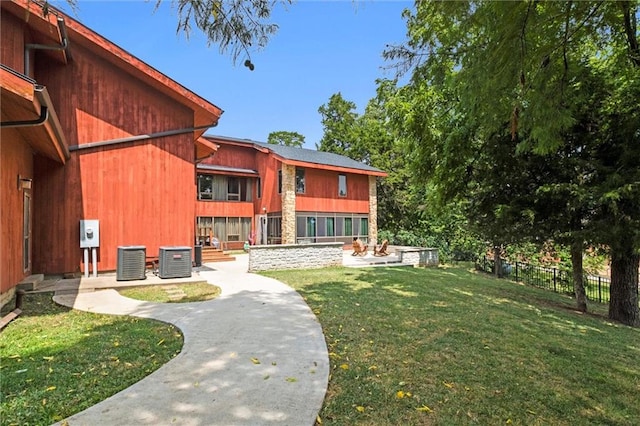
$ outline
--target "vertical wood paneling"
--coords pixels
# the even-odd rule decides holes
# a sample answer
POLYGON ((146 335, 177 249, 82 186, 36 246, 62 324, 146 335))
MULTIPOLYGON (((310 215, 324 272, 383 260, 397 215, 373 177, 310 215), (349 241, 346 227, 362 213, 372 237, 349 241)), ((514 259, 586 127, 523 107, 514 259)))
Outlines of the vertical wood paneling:
MULTIPOLYGON (((195 216, 194 146, 191 133, 169 137, 71 152, 71 157, 64 169, 44 159, 37 159, 36 172, 43 184, 38 192, 38 212, 45 212, 55 219, 54 224, 45 220, 34 229, 38 239, 37 255, 33 257, 39 270, 49 273, 73 272, 82 270, 82 251, 79 247, 79 219, 100 219, 100 247, 98 251, 98 271, 115 270, 117 265, 117 247, 121 245, 146 245, 148 254, 157 254, 160 246, 192 246, 194 237, 193 221, 195 216)), ((63 127, 68 130, 67 137, 70 146, 86 143, 189 127, 193 126, 193 111, 179 104, 145 84, 139 82, 76 44, 72 60, 67 66, 36 65, 38 80, 47 86, 63 127)))
POLYGON ((0 292, 3 293, 13 287, 26 276, 23 269, 23 190, 18 190, 17 183, 18 174, 26 178, 33 178, 32 165, 32 153, 28 144, 22 140, 16 129, 2 129, 0 136, 0 199, 0 292))
POLYGON ((24 73, 24 40, 23 23, 18 20, 15 16, 9 13, 1 13, 0 38, 0 62, 5 65, 19 72, 24 73))
POLYGON ((214 216, 221 217, 221 216, 228 217, 245 217, 253 219, 254 217, 254 207, 252 202, 235 202, 213 201, 198 201, 196 208, 196 216, 206 216, 210 217, 214 216))
POLYGON ((251 146, 239 146, 223 144, 213 157, 211 157, 203 161, 203 164, 222 165, 229 167, 255 170, 257 166, 256 159, 256 155, 257 151, 251 146))

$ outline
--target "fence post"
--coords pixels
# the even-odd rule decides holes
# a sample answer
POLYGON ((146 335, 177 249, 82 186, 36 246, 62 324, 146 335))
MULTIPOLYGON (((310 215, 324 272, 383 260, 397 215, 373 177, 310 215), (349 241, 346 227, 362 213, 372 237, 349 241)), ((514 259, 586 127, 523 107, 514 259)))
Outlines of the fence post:
POLYGON ((598 276, 598 299, 599 303, 602 303, 602 291, 601 282, 601 278, 602 277, 598 276))
POLYGON ((518 263, 516 260, 515 265, 515 281, 518 282, 518 263))
POLYGON ((554 292, 557 292, 557 276, 556 272, 557 272, 556 268, 553 268, 553 278, 554 292))

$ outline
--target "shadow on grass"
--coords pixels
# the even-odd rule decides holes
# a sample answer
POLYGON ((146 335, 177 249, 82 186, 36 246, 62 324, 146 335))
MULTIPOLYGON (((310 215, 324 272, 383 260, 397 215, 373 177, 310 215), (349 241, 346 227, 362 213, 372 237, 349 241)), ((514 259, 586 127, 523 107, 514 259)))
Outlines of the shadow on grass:
POLYGON ((568 309, 573 301, 566 296, 458 269, 366 268, 354 270, 336 268, 319 271, 283 272, 268 274, 289 283, 303 295, 321 321, 331 356, 332 379, 321 417, 342 424, 445 424, 456 418, 462 423, 499 424, 631 424, 640 419, 640 410, 635 401, 640 381, 640 367, 635 360, 639 352, 640 330, 605 321, 596 316, 585 316, 568 309), (430 410, 419 411, 424 404, 430 410))
POLYGON ((182 345, 182 336, 176 328, 165 323, 129 317, 120 317, 79 312, 56 304, 51 299, 54 293, 25 294, 22 315, 5 329, 0 337, 0 350, 2 370, 0 377, 0 416, 3 424, 50 424, 92 405, 138 381, 158 368, 177 355, 182 345))

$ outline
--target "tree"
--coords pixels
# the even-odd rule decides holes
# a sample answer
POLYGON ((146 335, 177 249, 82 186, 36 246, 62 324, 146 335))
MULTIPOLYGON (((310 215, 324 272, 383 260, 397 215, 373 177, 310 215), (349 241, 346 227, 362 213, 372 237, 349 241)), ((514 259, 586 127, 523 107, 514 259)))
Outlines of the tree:
POLYGON ((316 146, 317 150, 331 152, 342 155, 345 155, 358 161, 362 161, 365 153, 360 150, 358 146, 358 140, 357 121, 358 115, 355 111, 356 107, 355 103, 345 100, 342 96, 340 91, 330 97, 328 103, 319 107, 318 111, 322 117, 321 121, 324 128, 324 134, 320 141, 316 146))
POLYGON ((296 147, 302 147, 305 141, 305 137, 299 133, 295 132, 283 131, 277 131, 275 132, 271 132, 268 136, 267 142, 270 144, 289 146, 296 147))
MULTIPOLYGON (((416 2, 416 13, 406 12, 410 39, 406 46, 390 48, 385 54, 387 58, 399 60, 400 70, 412 70, 411 88, 406 91, 415 101, 400 119, 415 142, 413 163, 416 170, 432 180, 443 198, 467 191, 460 179, 478 147, 497 137, 507 137, 515 143, 515 152, 547 155, 562 151, 572 142, 569 136, 585 108, 601 120, 586 129, 590 144, 583 147, 594 167, 592 174, 579 167, 570 178, 558 183, 558 188, 574 185, 582 178, 591 203, 589 213, 593 218, 586 222, 593 236, 611 248, 612 278, 609 318, 640 327, 637 276, 640 242, 640 189, 637 164, 640 160, 640 121, 637 110, 640 61, 637 24, 639 2, 541 2, 533 0, 523 2, 470 1, 466 2, 416 2), (596 77, 604 88, 598 103, 585 100, 585 85, 596 77)), ((557 228, 568 236, 577 235, 571 224, 557 228)), ((575 229, 584 225, 580 215, 576 215, 575 229)), ((519 176, 509 174, 507 183, 519 176)))
MULTIPOLYGON (((176 9, 178 17, 177 33, 182 32, 189 36, 194 27, 204 33, 208 40, 209 45, 216 44, 222 54, 230 54, 235 64, 240 56, 245 56, 244 65, 253 72, 254 66, 251 60, 251 52, 264 48, 279 28, 277 24, 270 22, 271 13, 279 3, 284 6, 292 4, 294 0, 172 0, 171 4, 176 9)), ((78 0, 66 0, 73 10, 78 9, 78 0)), ((49 8, 49 0, 44 0, 43 13, 47 15, 49 8)), ((156 0, 155 10, 161 6, 163 0, 156 0)))

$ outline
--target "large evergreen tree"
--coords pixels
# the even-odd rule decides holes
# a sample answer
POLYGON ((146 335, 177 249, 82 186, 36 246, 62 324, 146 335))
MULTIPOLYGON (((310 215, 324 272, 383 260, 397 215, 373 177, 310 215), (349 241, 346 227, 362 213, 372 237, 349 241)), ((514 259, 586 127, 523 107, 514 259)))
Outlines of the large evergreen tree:
MULTIPOLYGON (((527 153, 545 155, 561 152, 570 153, 571 134, 586 112, 600 118, 581 130, 586 142, 577 148, 581 155, 586 154, 593 170, 577 166, 566 179, 549 178, 550 182, 567 188, 580 182, 590 201, 587 221, 579 214, 573 217, 578 222, 557 227, 562 231, 575 232, 586 224, 595 239, 610 246, 612 262, 610 318, 635 326, 640 325, 638 302, 638 250, 640 246, 640 191, 638 165, 640 161, 640 122, 637 105, 640 94, 640 55, 637 26, 638 2, 541 2, 533 0, 516 2, 471 1, 465 2, 416 2, 416 13, 406 12, 410 38, 408 45, 387 50, 387 57, 398 59, 405 70, 412 70, 412 82, 404 95, 410 98, 411 108, 404 108, 399 116, 403 126, 415 142, 414 161, 416 171, 432 181, 444 198, 469 191, 461 181, 466 168, 472 166, 477 150, 496 138, 515 144, 514 154, 527 153), (595 78, 601 88, 598 102, 589 101, 585 90, 595 78)), ((504 176, 502 186, 518 180, 518 173, 504 176)), ((575 206, 582 195, 574 191, 568 207, 575 206)), ((499 191, 500 185, 485 189, 499 191)), ((535 219, 543 223, 543 217, 538 214, 535 219)))

